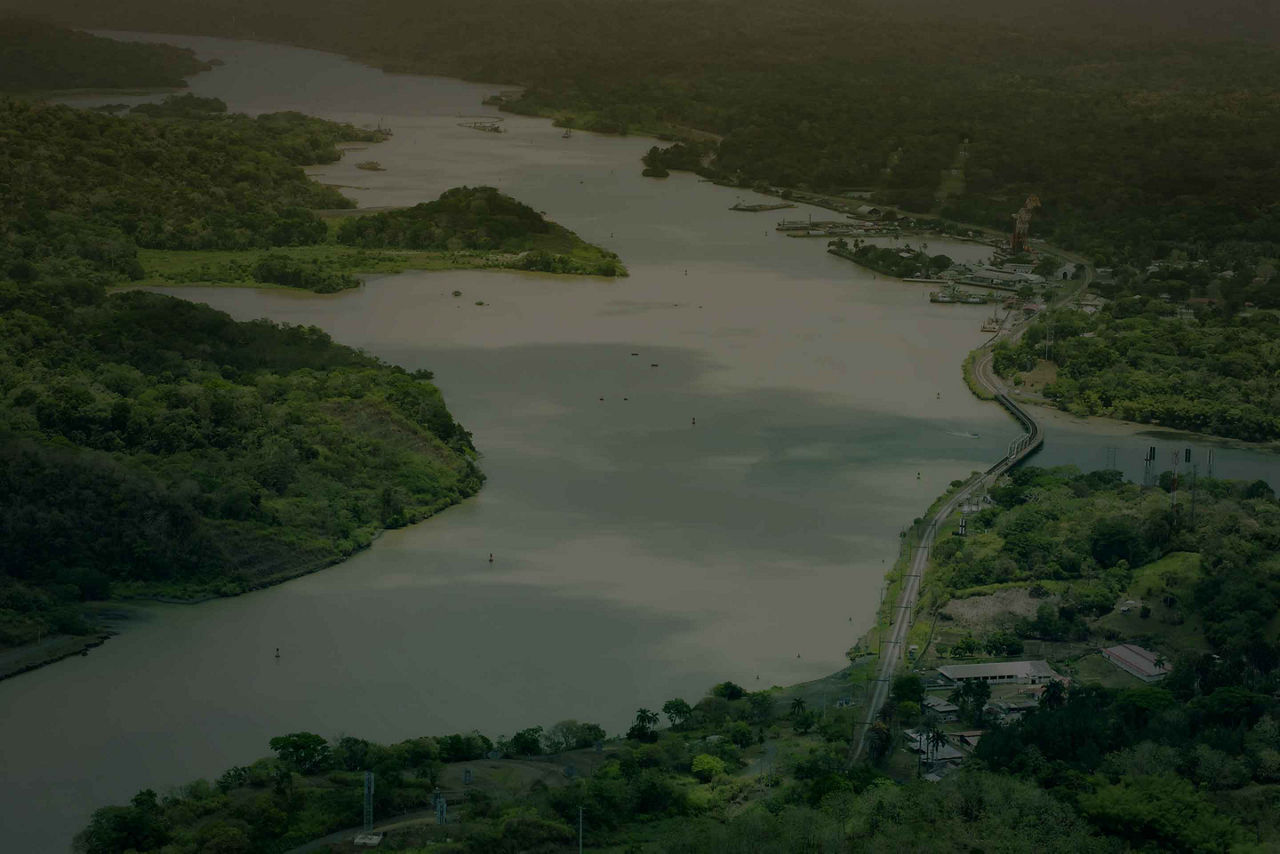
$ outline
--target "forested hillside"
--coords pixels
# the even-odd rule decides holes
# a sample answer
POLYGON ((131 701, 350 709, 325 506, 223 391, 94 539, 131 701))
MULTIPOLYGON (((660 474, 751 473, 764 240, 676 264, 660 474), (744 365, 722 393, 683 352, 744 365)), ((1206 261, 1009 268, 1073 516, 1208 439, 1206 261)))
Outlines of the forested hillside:
POLYGON ((314 243, 325 239, 326 225, 309 209, 350 207, 354 204, 335 190, 309 181, 300 166, 338 159, 335 143, 344 140, 377 140, 377 133, 291 113, 249 116, 228 114, 220 101, 183 95, 124 117, 10 99, 0 100, 0 129, 9 178, 0 188, 0 268, 19 281, 32 279, 38 270, 78 265, 124 279, 141 278, 136 248, 195 249, 246 249, 314 243))
MULTIPOLYGON (((106 11, 82 0, 52 0, 41 8, 81 22, 274 39, 344 52, 395 70, 431 71, 528 86, 508 108, 558 116, 565 124, 602 130, 651 130, 679 136, 692 126, 724 136, 708 170, 721 178, 825 190, 874 188, 880 200, 918 211, 938 210, 940 188, 947 187, 943 216, 1005 228, 1029 191, 1045 202, 1033 231, 1071 249, 1151 257, 1166 252, 1168 243, 1210 244, 1224 240, 1275 240, 1279 228, 1280 168, 1269 152, 1280 128, 1277 12, 1260 4, 1235 3, 1209 14, 1191 2, 969 4, 862 2, 775 3, 668 0, 658 3, 540 0, 517 4, 488 0, 461 9, 441 3, 374 0, 353 17, 346 4, 281 0, 267 7, 242 0, 213 0, 196 8, 139 0, 106 11)), ((16 8, 31 0, 4 0, 16 8)))
MULTIPOLYGON (((1280 440, 1280 319, 1274 311, 1199 304, 1196 312, 1168 300, 1139 298, 1119 300, 1094 315, 1068 309, 1054 312, 1031 327, 1017 345, 998 344, 994 364, 1001 374, 1023 383, 1022 372, 1032 371, 1047 358, 1052 364, 1052 376, 1040 391, 1052 404, 1078 415, 1099 415, 1252 441, 1280 440)), ((1264 295, 1270 305, 1280 305, 1280 293, 1264 295)))
POLYGON ((168 45, 124 42, 58 27, 30 19, 0 17, 0 92, 10 93, 84 88, 116 89, 137 88, 181 88, 187 85, 184 78, 208 69, 209 65, 196 57, 192 51, 168 45))
POLYGON ((53 631, 86 632, 78 604, 115 595, 197 596, 232 593, 327 565, 368 544, 376 530, 414 522, 473 493, 482 483, 469 435, 453 421, 428 373, 411 374, 333 343, 319 329, 281 327, 266 321, 239 323, 205 306, 137 291, 104 298, 100 275, 80 273, 21 283, 0 280, 0 646, 18 644, 53 631))
POLYGON ((502 253, 511 256, 511 266, 545 272, 590 274, 608 276, 627 275, 617 255, 586 243, 565 228, 547 220, 531 208, 489 187, 461 187, 445 191, 439 199, 402 210, 379 213, 345 220, 339 226, 336 237, 340 244, 370 249, 406 249, 439 252, 477 251, 502 253))
POLYGON ((342 245, 335 245, 328 225, 314 210, 352 208, 355 204, 336 190, 307 179, 301 166, 338 160, 337 142, 381 140, 384 134, 288 112, 251 117, 229 113, 220 100, 179 94, 156 104, 142 104, 121 117, 12 99, 0 100, 0 132, 12 178, 0 186, 0 268, 19 281, 31 280, 42 269, 92 269, 122 280, 204 281, 257 282, 328 292, 359 285, 352 272, 397 270, 409 266, 498 266, 554 272, 615 276, 627 274, 616 255, 587 243, 523 205, 489 188, 452 190, 441 199, 406 211, 345 219, 337 233, 342 245), (147 255, 154 268, 144 268, 138 249, 166 251, 147 255), (223 250, 217 260, 200 253, 223 250))

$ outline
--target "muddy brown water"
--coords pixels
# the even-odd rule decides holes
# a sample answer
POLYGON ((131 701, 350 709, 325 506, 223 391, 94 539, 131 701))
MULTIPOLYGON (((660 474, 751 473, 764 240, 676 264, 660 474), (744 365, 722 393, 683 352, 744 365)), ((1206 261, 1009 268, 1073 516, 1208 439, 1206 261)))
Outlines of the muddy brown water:
MULTIPOLYGON (((286 109, 395 130, 391 140, 312 172, 367 206, 415 204, 460 184, 492 184, 621 256, 633 275, 616 281, 495 272, 410 273, 371 279, 358 291, 329 296, 252 289, 182 288, 171 292, 246 318, 319 325, 336 339, 411 368, 431 368, 456 417, 473 433, 490 481, 477 497, 417 526, 392 532, 343 565, 254 594, 195 606, 150 606, 121 635, 94 652, 0 683, 1 824, 10 850, 61 852, 95 806, 124 801, 144 785, 162 790, 264 755, 269 737, 298 730, 390 740, 478 728, 492 736, 572 717, 621 732, 640 705, 656 709, 669 697, 696 699, 714 682, 730 678, 752 689, 820 677, 841 667, 843 653, 870 624, 899 533, 952 481, 997 459, 1017 428, 1001 411, 966 392, 958 365, 981 340, 982 308, 929 304, 926 287, 888 281, 824 253, 822 241, 789 239, 772 231, 779 216, 833 218, 820 208, 747 215, 726 210, 737 201, 763 198, 678 174, 661 181, 641 178, 639 158, 653 140, 562 133, 544 120, 507 116, 503 135, 458 126, 495 87, 438 78, 390 75, 327 54, 265 44, 164 36, 227 63, 192 80, 192 90, 249 113, 286 109), (387 171, 357 171, 355 163, 371 156, 387 171)), ((1042 463, 1099 467, 1111 460, 1138 477, 1149 438, 1124 425, 1077 424, 1065 418, 1050 422, 1042 463)), ((1218 474, 1276 473, 1275 455, 1218 449, 1218 474)), ((931 240, 930 250, 972 260, 986 256, 982 247, 931 240)), ((139 101, 110 95, 93 103, 139 101)))

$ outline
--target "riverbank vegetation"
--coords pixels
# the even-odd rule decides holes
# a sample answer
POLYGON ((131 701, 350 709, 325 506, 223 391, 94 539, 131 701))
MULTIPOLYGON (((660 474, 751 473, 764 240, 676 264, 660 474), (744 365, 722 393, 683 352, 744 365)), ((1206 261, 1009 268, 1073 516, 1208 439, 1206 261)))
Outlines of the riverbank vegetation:
MULTIPOLYGON (((968 518, 968 535, 944 537, 934 548, 928 587, 936 602, 1022 587, 1043 603, 1032 618, 1012 622, 1003 628, 1022 640, 1083 641, 1095 631, 1091 621, 1110 615, 1140 581, 1149 587, 1133 598, 1148 603, 1147 615, 1140 623, 1157 642, 1162 630, 1196 626, 1200 635, 1190 647, 1172 652, 1213 652, 1236 659, 1275 642, 1277 629, 1270 623, 1278 592, 1273 553, 1280 540, 1280 506, 1271 487, 1263 481, 1248 483, 1217 480, 1182 471, 1175 504, 1173 473, 1166 471, 1152 488, 1126 482, 1114 470, 1081 474, 1072 469, 1018 468, 988 493, 992 503, 968 518), (1143 569, 1173 555, 1198 555, 1193 576, 1170 582, 1159 573, 1152 577, 1143 569)), ((1000 646, 988 637, 977 637, 975 649, 1000 646)), ((1185 559, 1167 569, 1186 568, 1185 559)))
POLYGON ((1011 10, 998 3, 817 2, 805 5, 803 15, 787 4, 748 2, 731 19, 705 25, 714 12, 701 0, 676 0, 657 6, 603 0, 584 8, 537 0, 514 7, 492 0, 443 16, 434 3, 380 0, 369 5, 357 26, 343 10, 292 0, 265 10, 220 0, 193 9, 151 0, 136 0, 123 9, 97 10, 71 0, 27 3, 87 23, 275 39, 348 53, 392 70, 434 72, 525 86, 503 101, 508 110, 554 116, 561 125, 616 132, 643 131, 690 139, 689 127, 722 136, 704 168, 725 180, 823 191, 872 190, 877 202, 919 212, 937 211, 943 194, 947 218, 1005 229, 1029 191, 1042 197, 1034 232, 1060 245, 1096 256, 1121 253, 1143 264, 1177 244, 1275 240, 1280 172, 1269 152, 1279 132, 1274 19, 1238 3, 1210 18, 1189 0, 1161 4, 1065 6, 1042 0, 1011 10), (301 37, 291 22, 309 21, 301 37))
POLYGON ((614 276, 627 275, 617 255, 582 241, 576 234, 542 217, 538 212, 490 187, 460 187, 445 191, 437 200, 409 208, 341 220, 336 233, 337 243, 367 250, 403 249, 434 253, 469 253, 480 257, 491 256, 494 265, 544 272, 614 276))
POLYGON ((1171 471, 1144 489, 1116 473, 1026 467, 1001 478, 960 537, 952 518, 935 547, 911 641, 920 641, 916 670, 935 664, 1046 656, 1076 681, 1041 686, 1031 709, 1009 716, 990 691, 951 690, 963 720, 945 725, 924 701, 947 699, 914 672, 895 677, 889 702, 868 731, 867 763, 849 762, 864 713, 854 705, 829 703, 831 689, 861 697, 858 664, 820 686, 751 691, 727 681, 695 703, 672 697, 657 711, 640 708, 626 734, 607 740, 599 727, 567 720, 547 730, 534 726, 492 743, 481 735, 418 739, 387 747, 301 732, 271 740, 276 756, 164 795, 142 791, 129 806, 100 809, 80 839, 86 852, 198 851, 216 834, 249 851, 279 851, 313 836, 358 825, 362 770, 376 770, 379 816, 408 812, 383 843, 401 851, 573 851, 580 808, 587 849, 695 854, 727 851, 970 850, 975 842, 1009 851, 1262 851, 1280 838, 1274 815, 1280 796, 1280 663, 1275 622, 1280 504, 1267 484, 1182 478, 1176 507, 1171 471), (918 779, 921 758, 900 749, 910 727, 945 746, 977 725, 984 733, 961 767, 934 783, 918 779), (1148 685, 1106 664, 1095 672, 1096 646, 1121 641, 1152 647, 1172 668, 1162 682, 1148 685), (1018 591, 1035 605, 1026 617, 981 607, 951 607, 1018 591), (438 785, 449 805, 450 824, 439 826, 428 810, 438 785))
POLYGON ((935 786, 921 781, 898 787, 871 766, 850 767, 843 758, 853 721, 845 714, 819 717, 801 704, 780 702, 776 691, 748 692, 733 683, 722 683, 693 705, 675 697, 663 706, 670 729, 658 729, 658 713, 640 708, 627 735, 591 747, 604 733, 598 726, 565 720, 546 731, 534 726, 495 743, 478 734, 418 738, 385 747, 347 736, 330 741, 314 733, 293 733, 270 740, 275 756, 229 770, 212 783, 201 780, 162 796, 147 789, 126 805, 99 809, 77 839, 78 849, 91 854, 210 851, 278 852, 339 829, 360 825, 363 770, 375 771, 374 811, 380 821, 407 812, 382 845, 396 850, 488 854, 495 852, 573 852, 580 810, 587 849, 708 854, 730 851, 798 851, 845 852, 851 839, 875 850, 892 845, 952 851, 973 838, 1002 842, 1007 850, 1066 852, 1117 850, 1077 816, 1028 783, 975 771, 935 786), (438 826, 432 808, 437 786, 448 804, 449 825, 438 826), (964 824, 953 820, 967 805, 972 815, 964 824))
POLYGON ((995 349, 993 365, 997 372, 1019 384, 1046 359, 1055 369, 1041 393, 1056 406, 1077 415, 1098 415, 1257 442, 1280 440, 1280 313, 1268 309, 1242 308, 1239 312, 1204 302, 1193 308, 1170 299, 1121 297, 1093 315, 1069 308, 1055 311, 1031 326, 1016 345, 1001 341, 995 349))
MULTIPOLYGON (((967 517, 967 536, 947 536, 934 547, 922 598, 926 616, 912 636, 924 646, 917 664, 1046 657, 1077 680, 1067 689, 1051 684, 1025 714, 988 727, 974 754, 983 767, 1033 783, 1073 808, 1099 830, 1131 846, 1188 851, 1252 850, 1252 843, 1268 847, 1280 833, 1270 813, 1280 796, 1280 710, 1275 693, 1280 677, 1275 611, 1280 598, 1280 571, 1275 558, 1280 537, 1280 505, 1266 482, 1228 482, 1165 471, 1151 488, 1123 482, 1118 472, 1026 468, 1015 470, 989 493, 993 503, 967 517), (1095 649, 1113 643, 1135 643, 1152 650, 1171 670, 1156 684, 1144 683, 1102 660, 1095 649)), ((942 533, 957 531, 954 519, 942 533)))
MULTIPOLYGON (((1280 132, 1280 57, 1274 20, 1237 4, 1209 20, 1191 0, 1151 5, 1096 4, 1082 9, 1040 0, 1011 11, 996 3, 816 2, 799 12, 783 3, 748 2, 732 20, 708 28, 705 0, 677 0, 657 6, 602 0, 582 10, 539 0, 511 9, 488 2, 442 16, 429 4, 376 0, 355 27, 345 13, 291 0, 268 14, 229 0, 213 0, 196 11, 153 0, 135 0, 124 10, 97 11, 70 0, 41 0, 40 9, 84 22, 297 41, 292 17, 307 18, 306 45, 340 51, 397 71, 423 71, 524 84, 497 99, 506 110, 553 117, 558 125, 612 132, 644 131, 675 142, 644 155, 646 175, 687 168, 724 183, 879 204, 1004 231, 1029 194, 1040 197, 1030 233, 1118 271, 1115 282, 1162 288, 1175 306, 1190 298, 1216 301, 1227 347, 1239 309, 1274 303, 1280 226, 1280 166, 1270 152, 1280 132)), ((1219 424, 1207 409, 1224 389, 1226 409, 1249 398, 1265 414, 1276 405, 1209 367, 1194 413, 1184 413, 1164 388, 1111 390, 1088 381, 1056 388, 1057 401, 1078 411, 1135 418, 1242 438, 1270 438, 1275 428, 1244 409, 1219 424)))
POLYGON ((38 270, 79 264, 122 283, 180 284, 189 282, 274 285, 329 292, 358 286, 357 273, 398 272, 405 269, 507 268, 609 276, 626 275, 617 256, 592 244, 491 188, 457 188, 439 200, 404 211, 335 220, 333 214, 355 206, 336 190, 308 180, 301 166, 335 161, 342 155, 336 144, 346 141, 378 142, 384 134, 287 112, 251 117, 228 113, 223 101, 186 94, 135 107, 123 117, 11 99, 0 101, 0 133, 8 139, 14 179, 0 191, 5 204, 0 216, 0 266, 18 281, 29 280, 38 270))
POLYGON ((54 632, 87 633, 80 603, 116 596, 159 596, 184 599, 233 594, 331 564, 368 545, 377 530, 415 522, 476 492, 482 481, 468 433, 453 421, 428 372, 410 373, 334 343, 318 329, 284 327, 265 321, 240 323, 203 305, 136 291, 104 297, 102 274, 48 274, 30 282, 0 281, 0 602, 0 645, 17 645, 54 632))
POLYGON ((930 278, 950 268, 953 264, 952 258, 944 254, 929 255, 924 247, 914 249, 909 246, 895 247, 882 247, 855 239, 852 245, 845 238, 838 238, 828 244, 828 252, 854 261, 867 268, 882 274, 899 278, 930 278))
POLYGON ((138 248, 181 250, 245 250, 310 244, 325 240, 327 227, 314 208, 353 208, 353 203, 335 190, 309 181, 301 166, 338 160, 337 142, 348 140, 377 141, 379 133, 290 113, 266 114, 254 118, 229 113, 219 100, 180 94, 122 117, 13 99, 0 100, 0 132, 5 138, 11 178, 0 191, 0 268, 16 281, 32 281, 43 271, 88 270, 120 282, 140 279, 146 274, 138 259, 138 248))
POLYGON ((167 45, 120 41, 55 26, 42 21, 11 17, 0 17, 0 92, 13 93, 76 89, 186 88, 185 78, 209 69, 211 65, 198 59, 191 50, 167 45))

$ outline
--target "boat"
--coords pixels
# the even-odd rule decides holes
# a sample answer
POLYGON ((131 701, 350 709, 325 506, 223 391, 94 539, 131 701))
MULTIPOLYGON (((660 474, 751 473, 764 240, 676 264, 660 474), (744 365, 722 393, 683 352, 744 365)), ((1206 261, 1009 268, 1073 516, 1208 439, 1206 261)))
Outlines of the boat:
POLYGON ((477 119, 458 123, 459 127, 464 127, 490 133, 505 133, 505 128, 500 124, 505 120, 501 117, 491 118, 485 117, 477 119))
POLYGON ((566 128, 562 134, 562 138, 566 139, 571 138, 572 134, 571 129, 566 128))
POLYGON ((781 203, 765 204, 744 204, 740 202, 732 206, 729 210, 744 212, 763 212, 796 207, 794 204, 785 202, 781 203))

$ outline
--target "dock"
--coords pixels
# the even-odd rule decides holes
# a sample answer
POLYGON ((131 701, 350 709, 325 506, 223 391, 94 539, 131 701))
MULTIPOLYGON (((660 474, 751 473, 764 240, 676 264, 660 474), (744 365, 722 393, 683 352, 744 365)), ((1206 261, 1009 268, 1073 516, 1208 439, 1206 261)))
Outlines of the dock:
POLYGON ((743 212, 764 212, 790 208, 795 208, 794 204, 787 202, 779 203, 745 204, 739 202, 730 207, 729 210, 743 212))
POLYGON ((503 117, 484 117, 458 123, 459 126, 489 133, 502 133, 506 132, 502 125, 503 117))

